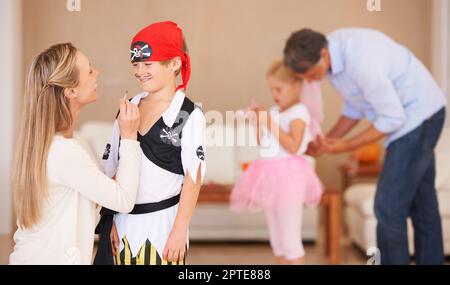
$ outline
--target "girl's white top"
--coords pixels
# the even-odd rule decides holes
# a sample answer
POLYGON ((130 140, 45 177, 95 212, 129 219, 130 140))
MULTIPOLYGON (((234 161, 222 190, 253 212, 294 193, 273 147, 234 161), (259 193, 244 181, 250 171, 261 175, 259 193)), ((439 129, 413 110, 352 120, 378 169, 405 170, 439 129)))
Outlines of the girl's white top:
MULTIPOLYGON (((305 129, 303 138, 300 146, 297 155, 302 155, 306 152, 308 145, 313 139, 310 129, 311 118, 307 108, 303 103, 299 103, 282 112, 279 111, 279 107, 275 106, 270 109, 270 114, 274 124, 278 124, 283 131, 289 133, 291 124, 294 120, 301 119, 305 124, 305 129)), ((280 144, 276 134, 271 133, 265 128, 261 128, 260 147, 260 152, 261 158, 267 158, 265 159, 287 157, 292 155, 280 144)))

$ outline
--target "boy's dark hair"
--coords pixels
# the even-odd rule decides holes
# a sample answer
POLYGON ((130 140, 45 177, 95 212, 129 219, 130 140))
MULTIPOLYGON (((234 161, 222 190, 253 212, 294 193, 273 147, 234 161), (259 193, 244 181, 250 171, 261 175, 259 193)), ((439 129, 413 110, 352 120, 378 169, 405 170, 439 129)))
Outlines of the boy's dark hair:
POLYGON ((321 57, 321 53, 322 49, 328 46, 328 42, 326 38, 322 33, 316 32, 310 29, 303 29, 296 32, 291 35, 286 44, 284 51, 284 63, 297 73, 304 73, 308 71, 311 67, 318 63, 321 57))

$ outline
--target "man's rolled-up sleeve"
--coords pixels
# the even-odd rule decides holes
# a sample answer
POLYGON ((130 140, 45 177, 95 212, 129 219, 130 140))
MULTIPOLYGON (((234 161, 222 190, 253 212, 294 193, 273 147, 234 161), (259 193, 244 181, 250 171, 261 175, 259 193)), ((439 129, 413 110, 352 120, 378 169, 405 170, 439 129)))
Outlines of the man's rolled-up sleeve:
POLYGON ((386 134, 393 133, 402 127, 406 121, 406 114, 399 95, 387 75, 375 68, 372 68, 359 73, 357 83, 363 92, 363 96, 373 108, 376 115, 373 125, 379 131, 386 134))
POLYGON ((342 114, 344 116, 351 119, 358 120, 362 119, 364 116, 364 114, 352 104, 352 102, 348 100, 345 100, 344 103, 342 114))

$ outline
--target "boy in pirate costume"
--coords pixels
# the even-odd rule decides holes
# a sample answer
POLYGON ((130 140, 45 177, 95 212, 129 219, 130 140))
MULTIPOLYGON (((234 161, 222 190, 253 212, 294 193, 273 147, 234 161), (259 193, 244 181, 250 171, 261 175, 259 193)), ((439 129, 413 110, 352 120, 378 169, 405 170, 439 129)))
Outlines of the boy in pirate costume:
MULTIPOLYGON (((129 101, 139 106, 141 121, 138 137, 142 150, 141 178, 135 207, 130 214, 119 214, 105 209, 101 210, 102 217, 96 231, 100 234, 100 244, 94 264, 144 264, 148 265, 185 264, 185 254, 188 247, 188 228, 197 200, 200 188, 205 172, 204 138, 205 118, 201 109, 184 95, 191 72, 190 59, 187 53, 181 29, 174 22, 163 22, 153 24, 145 28, 134 37, 131 46, 131 59, 134 75, 144 91, 129 101), (176 79, 181 70, 183 84, 176 88, 176 79)), ((104 171, 113 178, 117 170, 120 132, 116 121, 114 126, 112 140, 107 146, 103 160, 104 171)))

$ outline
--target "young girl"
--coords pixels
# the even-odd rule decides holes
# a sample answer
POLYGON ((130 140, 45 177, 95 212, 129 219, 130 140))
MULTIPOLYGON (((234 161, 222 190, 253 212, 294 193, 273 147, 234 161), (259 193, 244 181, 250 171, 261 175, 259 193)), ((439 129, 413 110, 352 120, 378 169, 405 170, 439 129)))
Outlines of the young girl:
POLYGON ((128 212, 134 206, 139 180, 139 165, 142 159, 136 134, 139 124, 139 112, 137 107, 122 100, 118 122, 122 135, 120 148, 121 162, 116 181, 106 176, 99 168, 97 164, 83 147, 82 143, 74 137, 74 131, 80 111, 86 105, 96 101, 97 76, 98 72, 92 68, 87 57, 70 43, 54 45, 38 55, 34 60, 29 71, 25 95, 23 102, 23 114, 13 177, 14 206, 17 218, 18 229, 14 236, 15 246, 10 258, 10 264, 91 264, 94 242, 96 203, 118 211, 128 212))
MULTIPOLYGON (((304 264, 304 250, 301 240, 301 230, 303 205, 317 205, 320 200, 322 191, 322 185, 310 163, 302 156, 315 135, 320 133, 318 115, 313 121, 307 107, 300 102, 300 92, 307 92, 309 96, 301 96, 309 98, 320 95, 308 93, 315 90, 315 86, 305 87, 292 71, 283 65, 282 61, 275 61, 267 72, 268 80, 276 105, 272 110, 278 112, 278 116, 264 116, 260 113, 261 109, 255 104, 248 109, 257 113, 258 140, 261 146, 269 147, 272 153, 271 157, 265 157, 250 164, 248 168, 234 187, 231 198, 231 206, 234 211, 265 209, 269 228, 271 246, 276 257, 278 264, 304 264)), ((320 96, 309 102, 319 103, 320 96)), ((319 115, 319 108, 314 108, 315 114, 319 115)), ((261 151, 262 157, 265 152, 261 151)))
MULTIPOLYGON (((197 200, 201 183, 205 173, 205 157, 203 147, 205 120, 202 110, 184 95, 190 76, 190 59, 187 53, 181 29, 173 22, 154 23, 145 28, 134 37, 131 46, 131 59, 134 75, 140 84, 144 92, 134 97, 131 102, 139 106, 142 118, 137 138, 141 144, 143 159, 141 167, 141 176, 136 205, 130 214, 115 214, 113 226, 111 217, 105 209, 99 229, 102 233, 99 251, 94 264, 112 264, 114 255, 116 264, 127 265, 148 265, 185 264, 185 256, 188 240, 188 228, 197 200), (176 87, 177 75, 181 72, 183 85, 176 87)), ((112 177, 116 174, 119 157, 117 152, 120 134, 117 124, 114 126, 112 142, 108 145, 103 160, 106 173, 112 177)))

